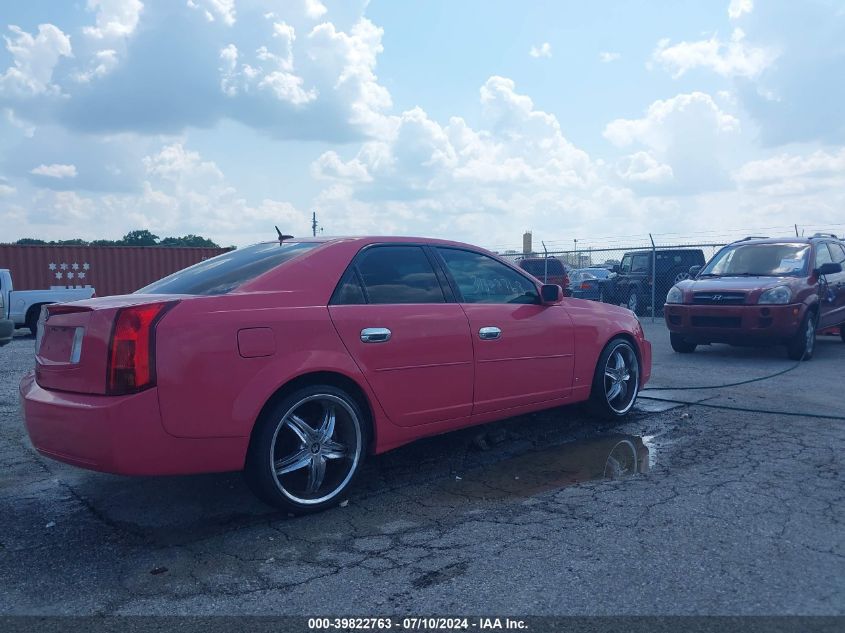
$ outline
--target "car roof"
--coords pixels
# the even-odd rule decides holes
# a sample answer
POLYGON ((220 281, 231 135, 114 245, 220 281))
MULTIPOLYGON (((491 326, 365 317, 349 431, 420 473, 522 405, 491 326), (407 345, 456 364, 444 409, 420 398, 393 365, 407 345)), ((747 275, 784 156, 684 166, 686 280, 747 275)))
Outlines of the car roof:
MULTIPOLYGON (((360 243, 361 246, 380 243, 399 244, 403 243, 416 244, 422 243, 441 246, 449 246, 477 250, 490 253, 487 249, 472 244, 449 240, 427 237, 378 235, 376 236, 342 236, 294 237, 283 240, 288 243, 319 243, 324 244, 344 242, 349 243, 360 243)), ((279 240, 268 240, 261 243, 274 243, 279 240)))
POLYGON ((798 237, 794 236, 773 238, 769 237, 753 237, 735 241, 730 243, 730 245, 743 244, 781 244, 785 243, 802 244, 810 244, 816 241, 825 240, 830 240, 842 242, 842 239, 832 235, 815 235, 806 237, 804 236, 798 237))

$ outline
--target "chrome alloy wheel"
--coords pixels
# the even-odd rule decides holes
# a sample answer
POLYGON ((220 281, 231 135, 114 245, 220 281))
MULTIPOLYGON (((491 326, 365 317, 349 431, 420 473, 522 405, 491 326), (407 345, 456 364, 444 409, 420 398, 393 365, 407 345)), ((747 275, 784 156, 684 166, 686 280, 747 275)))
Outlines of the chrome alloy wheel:
POLYGON ((617 414, 624 414, 631 408, 636 398, 639 386, 639 363, 635 352, 629 344, 619 341, 608 356, 604 371, 604 379, 605 395, 608 406, 617 414))
POLYGON ((330 394, 316 394, 304 398, 289 408, 276 427, 270 446, 270 458, 275 482, 282 494, 296 504, 315 505, 327 501, 344 489, 355 472, 362 453, 361 421, 352 407, 341 398, 330 394))

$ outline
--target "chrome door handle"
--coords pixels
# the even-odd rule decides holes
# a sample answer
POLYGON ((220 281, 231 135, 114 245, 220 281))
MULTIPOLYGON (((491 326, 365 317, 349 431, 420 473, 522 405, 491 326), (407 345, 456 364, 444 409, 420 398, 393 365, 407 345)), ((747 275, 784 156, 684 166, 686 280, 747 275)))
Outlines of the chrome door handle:
POLYGON ((479 338, 483 340, 493 340, 501 338, 501 329, 497 327, 493 326, 489 326, 480 328, 479 333, 479 338))
POLYGON ((386 328, 365 328, 361 330, 360 337, 361 341, 365 343, 376 343, 389 341, 391 337, 391 331, 386 328))

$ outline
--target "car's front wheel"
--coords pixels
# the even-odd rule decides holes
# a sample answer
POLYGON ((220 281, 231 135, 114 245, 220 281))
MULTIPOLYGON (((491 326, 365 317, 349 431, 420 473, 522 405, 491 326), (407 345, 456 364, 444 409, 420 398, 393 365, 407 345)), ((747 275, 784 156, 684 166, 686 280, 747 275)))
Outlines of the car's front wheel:
POLYGON ((673 350, 678 353, 693 353, 697 346, 695 343, 691 343, 685 339, 682 335, 675 333, 670 333, 670 343, 673 350))
POLYGON ((817 317, 814 311, 808 310, 798 330, 791 340, 787 343, 787 354, 790 359, 798 361, 811 359, 815 348, 816 339, 817 317))
POLYGON ((339 503, 361 467, 365 454, 367 431, 364 415, 358 403, 345 391, 329 385, 315 385, 302 388, 290 394, 273 406, 259 419, 249 447, 244 471, 247 483, 256 495, 268 504, 299 514, 318 511, 339 503))
POLYGON ((638 356, 632 343, 623 338, 615 338, 609 342, 600 356, 595 372, 588 407, 594 415, 607 419, 614 419, 626 415, 633 406, 639 391, 640 379, 640 365, 638 356))

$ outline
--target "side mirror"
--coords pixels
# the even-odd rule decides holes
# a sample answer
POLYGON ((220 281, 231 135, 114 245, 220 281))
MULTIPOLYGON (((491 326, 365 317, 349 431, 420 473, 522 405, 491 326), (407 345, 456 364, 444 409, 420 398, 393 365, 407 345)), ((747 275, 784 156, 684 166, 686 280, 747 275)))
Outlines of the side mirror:
POLYGON ((614 264, 611 269, 611 272, 618 274, 621 272, 621 266, 618 264, 614 264))
POLYGON ((690 267, 688 272, 689 276, 690 279, 695 278, 702 268, 703 267, 699 265, 695 265, 690 267))
POLYGON ((564 294, 562 289, 559 285, 553 284, 543 284, 540 290, 541 300, 544 305, 551 305, 561 303, 564 294))
POLYGON ((826 275, 841 273, 843 269, 841 263, 828 262, 813 271, 814 276, 818 277, 826 275))

